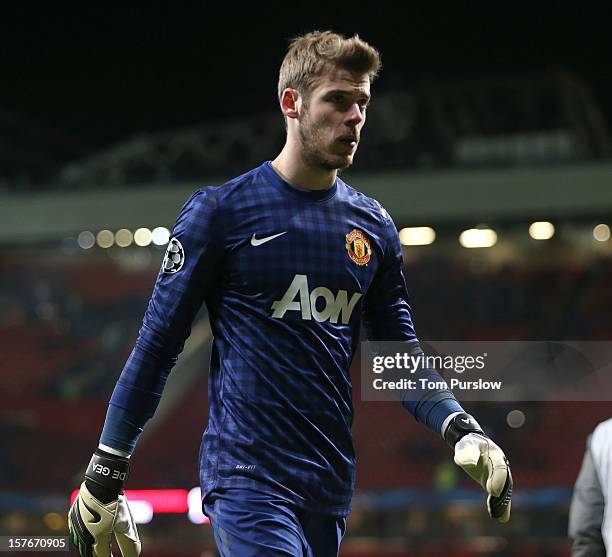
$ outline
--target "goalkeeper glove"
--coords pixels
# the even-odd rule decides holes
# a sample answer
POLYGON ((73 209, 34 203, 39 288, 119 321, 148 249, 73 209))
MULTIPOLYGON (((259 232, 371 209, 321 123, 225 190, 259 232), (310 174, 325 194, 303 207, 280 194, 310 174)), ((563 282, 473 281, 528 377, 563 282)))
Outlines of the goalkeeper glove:
POLYGON ((129 467, 128 459, 97 449, 90 462, 85 475, 85 480, 81 485, 79 493, 68 514, 68 523, 72 541, 83 557, 112 557, 111 548, 112 535, 115 535, 122 557, 136 557, 140 554, 141 546, 136 527, 123 491, 123 486, 128 477, 129 467))
POLYGON ((444 440, 455 450, 454 459, 455 463, 484 488, 488 495, 487 502, 487 508, 490 516, 500 522, 504 523, 508 521, 510 517, 513 482, 508 461, 500 447, 487 437, 475 419, 467 413, 459 413, 451 419, 443 434, 444 440))

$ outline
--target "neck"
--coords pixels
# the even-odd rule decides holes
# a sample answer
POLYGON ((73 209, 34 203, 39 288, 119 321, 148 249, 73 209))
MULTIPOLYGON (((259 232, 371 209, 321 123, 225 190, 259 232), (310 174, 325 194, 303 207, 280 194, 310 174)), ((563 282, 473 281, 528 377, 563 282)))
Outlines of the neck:
POLYGON ((299 149, 288 141, 280 153, 272 162, 273 167, 276 171, 285 181, 294 186, 302 189, 319 190, 329 189, 333 184, 337 176, 337 170, 333 169, 331 170, 312 166, 306 162, 299 149))

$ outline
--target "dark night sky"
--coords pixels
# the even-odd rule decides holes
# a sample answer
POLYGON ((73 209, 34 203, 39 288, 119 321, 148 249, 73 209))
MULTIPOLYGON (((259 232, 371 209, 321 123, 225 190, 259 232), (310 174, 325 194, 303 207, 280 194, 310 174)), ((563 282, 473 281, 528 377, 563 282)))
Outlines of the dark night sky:
POLYGON ((609 117, 612 112, 612 42, 603 13, 580 12, 579 4, 572 4, 572 11, 541 3, 537 11, 532 7, 480 7, 476 4, 450 10, 441 3, 425 11, 408 3, 400 16, 401 2, 379 2, 364 3, 268 2, 265 9, 244 7, 242 3, 225 3, 226 9, 212 8, 209 2, 158 4, 153 7, 71 11, 42 13, 35 5, 11 14, 4 12, 0 25, 1 72, 0 108, 15 112, 64 132, 94 149, 140 132, 187 126, 222 117, 239 116, 274 107, 277 72, 290 36, 316 28, 331 28, 349 35, 355 31, 382 51, 384 68, 377 88, 391 87, 394 74, 400 74, 408 81, 428 76, 478 75, 559 67, 570 68, 586 78, 609 117))

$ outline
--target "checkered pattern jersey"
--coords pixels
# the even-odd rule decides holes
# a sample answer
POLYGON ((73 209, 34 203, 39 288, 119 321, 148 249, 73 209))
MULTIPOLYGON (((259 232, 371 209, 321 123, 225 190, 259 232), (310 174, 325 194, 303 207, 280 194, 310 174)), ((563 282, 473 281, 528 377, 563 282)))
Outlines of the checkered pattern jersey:
POLYGON ((200 458, 200 474, 203 497, 217 490, 234 486, 272 493, 303 508, 340 516, 348 514, 354 485, 355 457, 351 434, 353 414, 349 368, 358 343, 362 315, 371 340, 401 340, 417 344, 402 269, 401 247, 395 225, 379 203, 357 191, 338 178, 330 189, 323 191, 298 190, 280 178, 269 161, 224 185, 199 189, 184 205, 172 233, 184 251, 184 262, 177 272, 167 272, 173 265, 165 265, 159 273, 135 348, 123 369, 110 404, 147 417, 153 415, 167 377, 190 332, 191 321, 204 301, 208 309, 214 338, 209 375, 209 422, 203 436, 200 458))

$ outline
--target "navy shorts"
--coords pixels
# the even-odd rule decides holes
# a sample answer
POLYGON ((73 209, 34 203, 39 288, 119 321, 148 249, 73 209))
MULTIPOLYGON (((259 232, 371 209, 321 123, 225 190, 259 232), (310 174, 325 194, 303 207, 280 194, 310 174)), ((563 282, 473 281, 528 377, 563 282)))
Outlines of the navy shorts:
POLYGON ((253 557, 257 556, 274 557, 337 557, 341 541, 346 531, 346 518, 328 515, 299 509, 283 500, 254 491, 239 489, 227 489, 208 498, 203 510, 210 519, 216 543, 221 557, 253 557))

